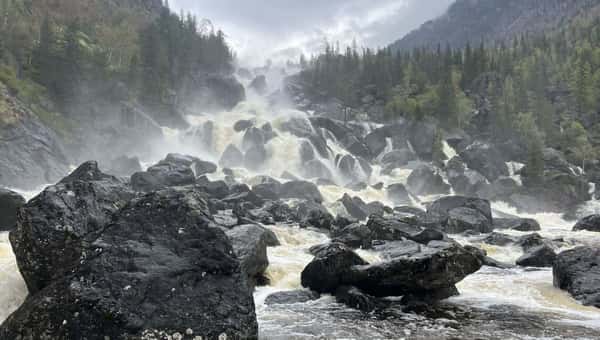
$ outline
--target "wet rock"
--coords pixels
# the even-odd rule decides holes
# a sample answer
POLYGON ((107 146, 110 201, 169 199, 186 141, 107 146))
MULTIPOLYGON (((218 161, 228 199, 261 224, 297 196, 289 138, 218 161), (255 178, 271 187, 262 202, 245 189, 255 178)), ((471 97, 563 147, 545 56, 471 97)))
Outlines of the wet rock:
POLYGON ((252 187, 252 191, 257 195, 262 198, 268 200, 274 200, 278 199, 280 195, 281 183, 275 180, 267 182, 257 184, 252 187))
POLYGON ((360 191, 364 190, 369 186, 364 182, 353 182, 348 184, 344 187, 353 191, 360 191))
POLYGON ((376 215, 371 215, 367 223, 367 226, 371 232, 371 238, 374 240, 394 240, 411 239, 415 236, 420 234, 423 230, 420 227, 406 223, 401 220, 388 216, 385 217, 376 215))
POLYGON ((253 126, 254 126, 254 122, 251 120, 238 120, 234 125, 234 131, 239 132, 245 131, 246 130, 253 126))
POLYGON ((450 191, 450 187, 443 179, 439 173, 438 170, 431 166, 427 165, 422 165, 412 171, 407 180, 408 189, 414 194, 419 195, 448 194, 450 191))
POLYGON ((242 271, 247 277, 249 285, 252 287, 258 282, 264 281, 264 273, 269 264, 267 253, 267 247, 280 245, 278 239, 273 232, 258 225, 242 225, 226 231, 226 234, 229 238, 236 255, 240 262, 242 271))
POLYGON ((22 196, 17 193, 7 189, 0 188, 0 231, 9 231, 15 228, 17 220, 17 212, 19 208, 26 204, 25 200, 22 196))
MULTIPOLYGON (((190 328, 204 338, 215 338, 224 333, 230 338, 257 338, 258 330, 252 295, 229 240, 220 228, 211 227, 210 214, 202 194, 191 188, 170 188, 142 196, 127 203, 110 221, 98 220, 97 225, 102 227, 85 235, 86 241, 76 238, 70 239, 64 233, 62 240, 71 240, 61 248, 64 253, 77 252, 76 263, 68 263, 56 269, 50 283, 40 290, 32 291, 26 301, 0 328, 0 337, 4 339, 29 338, 76 339, 139 338, 146 329, 160 329, 170 334, 190 328), (200 305, 189 301, 203 301, 200 305)), ((48 246, 34 245, 17 258, 33 258, 65 262, 64 256, 39 257, 31 251, 48 251, 48 246)), ((70 225, 74 228, 90 227, 72 218, 70 225)), ((54 216, 45 212, 38 216, 47 220, 54 216)), ((79 199, 88 197, 77 191, 74 196, 79 199)), ((42 274, 37 266, 33 271, 36 276, 42 274)), ((95 183, 79 181, 89 186, 95 183)), ((30 208, 41 202, 36 200, 30 208)), ((55 195, 49 190, 46 195, 55 195)))
POLYGON ((366 293, 376 296, 398 296, 410 294, 425 296, 429 293, 433 293, 441 291, 451 291, 453 286, 468 275, 477 271, 482 265, 480 259, 457 243, 441 241, 432 241, 427 246, 421 245, 416 253, 395 258, 390 261, 369 265, 357 265, 349 267, 347 271, 342 271, 342 283, 358 287, 366 293))
POLYGON ((339 200, 345 208, 349 215, 354 218, 360 220, 366 220, 370 213, 370 209, 364 201, 358 197, 352 197, 347 194, 343 194, 345 195, 339 200))
POLYGON ((600 308, 600 266, 598 265, 600 260, 600 249, 589 247, 578 247, 573 249, 565 251, 559 254, 554 262, 553 267, 554 286, 560 289, 568 291, 573 297, 585 305, 594 306, 600 308))
POLYGON ((224 151, 219 161, 219 166, 226 168, 234 168, 239 167, 243 165, 244 155, 237 147, 230 143, 224 151))
POLYGON ((465 149, 460 155, 468 167, 480 173, 490 181, 493 181, 502 176, 509 176, 509 170, 502 156, 498 150, 489 144, 476 142, 465 149))
POLYGON ((370 312, 376 309, 380 305, 380 301, 376 298, 370 295, 366 294, 359 289, 355 287, 351 286, 341 286, 336 289, 335 294, 336 302, 344 304, 352 308, 365 312, 370 312))
POLYGON ((320 160, 314 159, 303 164, 302 169, 302 175, 306 178, 316 178, 330 181, 334 178, 331 172, 320 160))
POLYGON ((329 213, 325 207, 320 204, 310 200, 306 200, 306 201, 298 203, 294 208, 297 222, 299 223, 301 227, 311 227, 319 229, 330 230, 334 222, 334 217, 329 213))
POLYGON ((544 244, 545 245, 538 246, 531 248, 515 262, 517 265, 527 267, 552 267, 553 264, 556 258, 556 254, 553 249, 549 246, 544 244))
POLYGON ((491 221, 480 211, 475 209, 464 207, 460 207, 452 209, 448 213, 448 218, 445 230, 447 233, 456 234, 468 231, 473 231, 481 233, 488 233, 492 232, 493 228, 491 221))
POLYGON ((372 232, 366 225, 358 223, 354 223, 344 227, 333 234, 333 242, 337 242, 342 243, 347 246, 353 248, 363 248, 367 249, 371 248, 372 236, 372 232))
POLYGON ((248 203, 255 207, 259 207, 264 203, 262 198, 257 195, 245 184, 232 184, 229 189, 229 195, 221 199, 222 202, 235 205, 237 204, 248 203))
POLYGON ((302 286, 320 293, 335 293, 336 289, 342 284, 341 280, 342 274, 350 269, 353 265, 365 265, 367 263, 349 248, 343 244, 337 243, 332 243, 320 249, 315 255, 315 258, 304 268, 301 274, 301 282, 302 286))
POLYGON ((128 177, 137 172, 143 171, 141 164, 138 158, 134 157, 120 156, 110 162, 109 169, 106 173, 112 174, 118 176, 128 177))
POLYGON ((384 172, 388 173, 392 171, 393 169, 400 168, 407 165, 409 162, 418 159, 415 153, 408 149, 401 149, 399 150, 394 150, 387 153, 382 157, 381 162, 384 172))
POLYGON ((200 177, 196 182, 196 186, 199 190, 207 193, 211 197, 218 199, 222 199, 228 196, 230 193, 229 187, 226 182, 221 180, 217 181, 210 181, 205 177, 200 177))
POLYGON ((397 183, 389 185, 386 189, 388 198, 396 205, 408 205, 413 204, 409 196, 408 192, 403 184, 397 183))
POLYGON ((303 164, 310 161, 315 159, 315 156, 314 149, 311 143, 307 141, 303 141, 300 146, 300 160, 301 160, 303 164))
POLYGON ((282 184, 280 194, 282 198, 292 198, 310 200, 319 203, 321 203, 323 200, 322 196, 317 186, 310 182, 293 180, 282 184))
POLYGON ((428 160, 432 159, 433 144, 436 131, 436 125, 432 123, 426 122, 413 122, 409 128, 408 132, 410 142, 414 150, 420 158, 428 160))
POLYGON ((264 137, 263 131, 261 129, 254 127, 250 127, 252 128, 247 129, 244 135, 242 142, 242 150, 247 151, 253 148, 257 148, 264 147, 265 142, 264 137))
POLYGON ((544 238, 536 233, 532 233, 534 234, 530 234, 522 236, 517 240, 516 244, 522 248, 525 252, 529 252, 531 249, 545 245, 551 247, 553 242, 544 238))
POLYGON ((268 122, 261 126, 261 130, 263 133, 265 143, 269 142, 270 140, 276 137, 277 137, 277 133, 273 130, 272 125, 268 122))
POLYGON ((455 192, 461 195, 476 196, 480 192, 488 187, 488 183, 485 177, 484 177, 476 171, 466 168, 460 157, 456 156, 449 161, 446 166, 446 171, 448 180, 455 192))
POLYGON ((167 187, 189 185, 194 184, 196 179, 193 171, 191 167, 195 160, 198 159, 188 156, 173 154, 169 154, 165 159, 148 168, 146 172, 139 172, 132 175, 131 180, 132 187, 137 191, 150 191, 159 190, 167 187))
POLYGON ((300 290, 286 291, 277 292, 270 295, 265 299, 265 305, 285 304, 289 304, 304 303, 317 299, 321 296, 319 294, 313 291, 305 289, 300 290))
POLYGON ((291 118, 281 124, 281 130, 288 132, 298 137, 306 138, 314 134, 314 130, 309 120, 305 118, 291 118))
POLYGON ((55 278, 60 277, 69 272, 78 264, 84 252, 83 243, 87 242, 108 223, 112 215, 125 205, 135 195, 121 181, 114 177, 103 173, 99 170, 96 162, 86 162, 56 185, 50 186, 22 207, 21 213, 17 219, 17 228, 9 235, 19 268, 30 292, 34 294, 49 285, 55 278))
POLYGON ((253 79, 249 86, 251 89, 255 90, 258 94, 262 95, 266 94, 267 90, 267 84, 266 77, 263 75, 259 75, 253 79))
POLYGON ((248 216, 252 219, 258 222, 269 225, 273 225, 277 223, 286 223, 297 222, 297 212, 296 212, 286 204, 280 201, 267 201, 261 208, 253 209, 248 212, 248 216))
POLYGON ((542 229, 539 224, 536 220, 532 219, 524 218, 495 218, 493 221, 493 225, 494 229, 508 229, 520 231, 538 231, 542 229))
POLYGON ((244 156, 244 165, 247 169, 252 170, 258 170, 264 167, 268 157, 266 149, 263 145, 256 145, 249 148, 246 152, 244 156))
POLYGON ((427 228, 420 232, 421 233, 414 234, 410 236, 410 239, 416 242, 427 245, 429 242, 434 241, 440 241, 445 239, 445 235, 440 231, 435 229, 429 228, 427 228))
POLYGON ((195 176, 201 176, 207 174, 215 173, 217 170, 217 165, 211 162, 199 160, 198 160, 193 163, 194 172, 195 171, 195 176))
POLYGON ((600 232, 600 215, 590 215, 578 221, 573 228, 573 231, 588 230, 586 231, 600 232))
POLYGON ((472 209, 477 210, 482 213, 491 224, 492 222, 492 216, 491 207, 489 201, 477 198, 473 198, 461 196, 446 196, 435 201, 430 205, 428 206, 427 211, 430 213, 435 213, 444 215, 449 213, 453 209, 461 207, 471 208, 472 209))
POLYGON ((485 236, 482 240, 483 242, 490 245, 501 246, 505 246, 509 244, 515 243, 517 240, 516 238, 509 235, 504 234, 495 232, 493 232, 485 236))

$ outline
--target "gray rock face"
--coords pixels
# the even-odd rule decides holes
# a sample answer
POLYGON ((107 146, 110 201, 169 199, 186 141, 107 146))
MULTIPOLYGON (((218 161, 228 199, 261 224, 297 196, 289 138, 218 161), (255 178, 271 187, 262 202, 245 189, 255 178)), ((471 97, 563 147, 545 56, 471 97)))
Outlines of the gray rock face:
POLYGON ((410 150, 406 148, 402 149, 394 150, 387 153, 381 158, 381 163, 383 167, 383 172, 388 173, 397 168, 400 168, 406 165, 411 161, 416 160, 417 158, 416 154, 410 150))
POLYGON ((192 167, 195 161, 201 161, 194 157, 175 154, 169 154, 165 159, 150 167, 144 172, 139 172, 132 175, 131 180, 132 187, 138 191, 149 191, 158 190, 166 187, 188 185, 194 184, 196 179, 192 167))
POLYGON ((258 331, 252 295, 228 237, 220 228, 214 227, 204 194, 192 186, 166 189, 135 197, 125 186, 113 177, 100 173, 94 163, 86 163, 60 183, 47 189, 25 206, 11 239, 20 268, 31 292, 25 302, 0 328, 0 338, 65 339, 140 338, 145 330, 160 330, 171 334, 191 329, 201 337, 214 338, 223 333, 232 338, 256 338, 258 331), (203 304, 189 304, 190 300, 201 300, 203 304))
POLYGON ((53 183, 67 174, 70 161, 58 135, 42 123, 37 116, 15 97, 9 94, 4 85, 0 83, 0 96, 5 102, 7 106, 6 112, 8 116, 6 124, 2 118, 0 121, 0 186, 5 186, 29 189, 33 189, 43 184, 53 183), (14 112, 14 117, 10 116, 14 112))
POLYGON ((330 181, 333 180, 333 176, 331 172, 319 159, 313 159, 303 164, 302 169, 302 175, 306 178, 316 178, 330 181))
POLYGON ((412 171, 407 180, 408 189, 414 194, 421 195, 444 194, 448 194, 450 191, 450 187, 443 179, 439 173, 434 167, 427 165, 423 165, 412 171))
POLYGON ((288 304, 303 303, 314 300, 318 299, 320 295, 317 293, 310 290, 296 290, 292 291, 287 291, 277 292, 270 295, 265 299, 265 305, 288 304))
POLYGON ((493 225, 494 229, 510 229, 520 231, 538 231, 542 229, 539 224, 536 220, 532 219, 523 218, 494 218, 493 225))
POLYGON ((303 286, 320 293, 333 293, 342 283, 342 274, 354 265, 363 265, 368 263, 362 259, 349 248, 342 244, 336 243, 332 243, 323 247, 315 254, 315 258, 303 270, 301 276, 301 282, 303 286))
POLYGON ((509 170, 499 151, 490 145, 483 143, 474 143, 459 154, 468 167, 480 173, 490 181, 493 181, 502 176, 509 176, 509 170))
POLYGON ((247 277, 249 285, 252 287, 258 282, 264 281, 264 273, 269 264, 267 253, 267 247, 280 245, 278 239, 273 232, 258 225, 241 225, 226 231, 226 234, 230 240, 236 255, 239 259, 242 271, 247 277))
POLYGON ((219 166, 226 168, 234 168, 239 167, 243 165, 244 158, 244 154, 234 145, 230 144, 224 151, 219 161, 219 166))
POLYGON ((520 266, 531 267, 552 267, 557 255, 551 247, 547 245, 541 245, 530 249, 522 256, 515 263, 520 266))
POLYGON ((600 232, 600 215, 591 215, 584 218, 577 222, 575 226, 573 227, 573 231, 587 230, 588 231, 600 232))
POLYGON ((589 247, 580 247, 565 251, 559 254, 554 262, 553 267, 554 286, 560 289, 568 291, 574 298, 582 302, 584 305, 593 306, 600 308, 600 267, 598 264, 600 260, 600 249, 589 247))
POLYGON ((487 179, 476 171, 467 168, 459 157, 454 157, 446 164, 446 171, 449 183, 452 185, 456 193, 469 196, 475 196, 483 190, 487 189, 487 179))
POLYGON ((493 228, 491 221, 478 210, 465 207, 459 207, 453 209, 448 212, 448 219, 445 231, 452 234, 456 234, 468 231, 473 231, 481 233, 488 233, 492 232, 493 228))
POLYGON ((454 242, 432 241, 426 246, 420 246, 399 256, 385 262, 369 265, 359 263, 364 261, 348 249, 336 244, 319 250, 315 258, 305 269, 302 274, 302 285, 321 292, 332 292, 340 286, 353 286, 365 293, 374 296, 399 296, 408 295, 416 299, 432 296, 442 299, 456 293, 455 284, 480 268, 482 264, 481 260, 474 254, 454 242))
POLYGON ((444 215, 449 213, 452 209, 456 208, 463 207, 469 208, 477 210, 483 214, 491 223, 492 219, 492 215, 491 208, 489 201, 477 198, 473 198, 461 196, 447 196, 434 201, 426 210, 431 213, 435 213, 444 215))
POLYGON ((293 198, 310 200, 319 203, 321 203, 323 200, 322 196, 318 188, 315 184, 309 182, 303 181, 290 181, 282 184, 280 194, 282 198, 293 198))
POLYGON ((396 205, 411 205, 412 202, 409 196, 408 192, 403 184, 398 183, 390 185, 386 188, 388 198, 396 205))
POLYGON ((233 127, 235 132, 241 132, 246 130, 253 126, 254 126, 254 122, 251 120, 240 120, 236 122, 233 127))
POLYGON ((19 267, 30 293, 36 293, 50 284, 56 278, 64 275, 77 265, 84 252, 83 243, 90 242, 98 231, 109 222, 111 215, 124 206, 135 195, 118 178, 101 173, 96 162, 89 162, 82 165, 70 175, 56 185, 47 188, 23 207, 23 213, 17 221, 17 228, 9 235, 19 267))
POLYGON ((17 217, 17 210, 21 207, 26 203, 24 198, 15 192, 6 189, 0 188, 0 231, 9 231, 15 228, 17 217))
POLYGON ((255 145, 247 150, 244 156, 244 165, 246 169, 252 170, 256 170, 260 169, 264 167, 268 157, 267 151, 263 145, 255 145))

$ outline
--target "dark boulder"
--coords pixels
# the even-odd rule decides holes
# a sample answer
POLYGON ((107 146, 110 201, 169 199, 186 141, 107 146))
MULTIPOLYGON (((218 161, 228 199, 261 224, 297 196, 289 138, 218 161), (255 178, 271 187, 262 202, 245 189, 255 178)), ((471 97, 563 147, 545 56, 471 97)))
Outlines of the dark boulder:
POLYGON ((414 194, 419 195, 448 194, 450 191, 450 186, 444 180, 437 169, 429 165, 422 165, 412 171, 407 180, 408 189, 414 194))
POLYGON ((518 240, 517 239, 511 236, 505 234, 494 232, 493 232, 485 236, 482 240, 483 242, 490 245, 501 246, 505 246, 516 242, 518 240))
POLYGON ((502 176, 509 176, 509 170, 500 152, 495 148, 489 144, 477 142, 468 147, 459 154, 469 168, 478 172, 488 179, 489 181, 493 181, 502 176))
POLYGON ((255 194, 264 199, 269 200, 274 200, 278 199, 280 195, 281 183, 275 180, 271 182, 260 183, 252 186, 252 190, 255 194))
POLYGON ((435 124, 428 122, 413 122, 407 131, 409 135, 409 140, 414 150, 419 157, 426 160, 432 160, 433 145, 437 128, 435 124))
POLYGON ((0 188, 0 231, 9 231, 15 228, 17 220, 17 210, 21 207, 26 203, 24 198, 17 193, 7 189, 0 188))
POLYGON ((245 274, 251 287, 257 283, 264 282, 264 273, 269 264, 267 256, 267 247, 280 245, 278 239, 273 232, 258 225, 240 225, 225 232, 229 238, 236 255, 240 262, 242 272, 245 274))
POLYGON ((243 137, 242 144, 242 150, 247 151, 253 148, 260 147, 264 147, 265 142, 264 135, 263 131, 261 129, 254 127, 250 127, 252 128, 247 129, 243 137))
POLYGON ((305 140, 301 143, 300 148, 300 160, 301 160, 303 164, 310 161, 315 159, 315 154, 314 149, 311 143, 310 142, 305 140))
POLYGON ((342 204, 350 216, 358 220, 366 220, 370 213, 370 209, 364 201, 358 197, 352 197, 347 194, 343 194, 345 195, 339 200, 342 204))
POLYGON ((387 193, 387 197, 396 205, 408 205, 412 204, 410 197, 406 188, 403 184, 398 183, 389 185, 386 189, 387 193))
POLYGON ((386 216, 386 217, 375 215, 371 215, 367 223, 367 226, 371 232, 371 238, 374 240, 393 240, 412 239, 413 236, 420 234, 423 230, 422 228, 392 217, 386 216))
POLYGON ((217 165, 211 162, 199 160, 198 160, 193 163, 193 168, 196 176, 201 176, 207 174, 215 173, 217 170, 217 165))
POLYGON ((573 228, 573 231, 588 230, 586 231, 600 232, 600 215, 590 215, 578 221, 573 228))
POLYGON ((447 233, 456 234, 468 231, 474 231, 480 233, 489 233, 493 231, 493 227, 491 221, 480 211, 475 209, 464 207, 460 207, 452 209, 448 213, 448 218, 445 230, 447 233))
POLYGON ((303 270, 301 274, 301 282, 302 286, 320 293, 335 293, 336 289, 341 285, 342 274, 350 269, 353 265, 365 265, 367 263, 349 248, 343 244, 337 243, 332 243, 316 251, 315 257, 303 270))
POLYGON ((348 307, 356 309, 365 312, 370 312, 376 309, 381 303, 379 299, 370 295, 366 294, 359 289, 355 287, 351 286, 341 286, 336 289, 335 294, 334 294, 337 302, 347 305, 348 307))
POLYGON ((268 296, 265 300, 266 305, 286 304, 305 303, 317 299, 321 296, 319 294, 313 291, 305 289, 301 289, 303 290, 283 291, 274 293, 268 296))
POLYGON ((482 263, 479 258, 455 242, 434 241, 425 246, 420 246, 414 253, 395 258, 389 261, 370 265, 357 265, 349 267, 346 271, 342 271, 341 283, 356 286, 366 293, 376 296, 398 296, 409 294, 420 296, 431 294, 438 296, 436 292, 444 291, 448 292, 453 291, 454 285, 462 280, 468 275, 480 269, 482 263))
POLYGON ((71 271, 79 262, 85 251, 83 244, 90 241, 110 220, 113 214, 123 207, 134 195, 121 181, 114 177, 103 173, 99 170, 96 162, 88 162, 83 164, 71 174, 56 185, 47 187, 44 191, 24 205, 17 219, 17 228, 9 235, 20 271, 32 295, 50 284, 55 278, 60 277, 71 271))
POLYGON ((427 207, 427 211, 430 213, 444 214, 448 214, 450 210, 461 207, 471 208, 480 212, 489 220, 490 224, 492 223, 492 215, 490 203, 489 201, 477 198, 473 198, 461 196, 447 196, 439 199, 435 201, 427 207))
POLYGON ((219 161, 219 165, 224 168, 234 168, 242 166, 244 159, 244 155, 237 147, 230 143, 224 151, 219 161))
POLYGON ((315 131, 311 123, 308 119, 304 118, 299 118, 291 118, 281 124, 281 130, 290 133, 295 136, 303 138, 308 138, 309 136, 313 136, 315 131))
POLYGON ((64 249, 83 249, 74 266, 53 278, 52 282, 41 290, 31 293, 25 302, 0 328, 0 337, 4 339, 29 338, 73 339, 140 338, 144 332, 155 330, 171 334, 192 329, 196 335, 208 338, 215 338, 226 334, 228 338, 257 338, 258 330, 252 295, 229 240, 222 230, 211 226, 210 214, 202 194, 190 189, 170 188, 137 198, 128 203, 110 222, 94 234, 87 234, 88 242, 67 244, 64 249), (200 305, 189 301, 203 301, 200 305))
POLYGON ((585 305, 594 306, 600 308, 600 249, 589 247, 578 247, 560 253, 554 261, 553 268, 554 286, 560 289, 568 291, 573 297, 585 305))
POLYGON ((550 246, 546 245, 541 245, 529 249, 526 253, 519 258, 516 262, 517 265, 527 267, 552 267, 553 264, 556 258, 556 254, 550 246))
POLYGON ((508 229, 520 231, 538 231, 542 229, 539 224, 536 220, 527 218, 495 218, 493 221, 493 225, 494 229, 508 229))
POLYGON ((240 120, 236 122, 233 127, 235 132, 241 132, 246 130, 253 126, 254 126, 254 121, 250 120, 240 120))
POLYGON ((280 194, 282 198, 292 198, 310 200, 319 203, 323 202, 323 198, 317 186, 311 182, 301 181, 290 181, 282 184, 280 194))
POLYGON ((474 196, 478 195, 481 191, 486 189, 488 185, 487 179, 477 172, 471 169, 467 169, 459 157, 454 157, 446 164, 446 172, 449 182, 456 193, 461 195, 474 196))
POLYGON ((226 182, 221 180, 219 181, 210 181, 205 177, 200 177, 196 183, 196 187, 200 190, 206 193, 211 197, 218 199, 222 199, 228 196, 230 193, 229 187, 226 182))
POLYGON ((314 178, 326 180, 330 181, 333 180, 333 176, 331 172, 327 166, 317 159, 314 159, 302 164, 302 173, 303 177, 308 178, 314 178))
POLYGON ((132 175, 131 180, 132 187, 137 191, 152 191, 161 189, 166 187, 188 185, 194 184, 196 179, 192 166, 198 159, 193 157, 175 154, 169 154, 165 159, 148 168, 146 172, 139 172, 132 175))
POLYGON ((363 248, 367 249, 371 248, 372 236, 371 230, 365 225, 358 223, 354 223, 343 227, 339 230, 335 231, 333 235, 333 242, 337 242, 342 243, 347 246, 353 248, 363 248))
POLYGON ((268 157, 267 151, 263 145, 254 145, 247 150, 244 156, 244 165, 247 169, 252 170, 258 170, 264 167, 268 157))
POLYGON ((393 169, 400 168, 407 165, 409 162, 418 159, 414 152, 406 148, 405 149, 395 150, 391 151, 387 153, 382 157, 380 162, 384 170, 384 172, 388 173, 392 171, 393 169))
POLYGON ((306 200, 297 204, 294 208, 296 220, 300 225, 302 227, 310 227, 327 230, 331 229, 335 219, 327 210, 324 206, 311 200, 306 200))

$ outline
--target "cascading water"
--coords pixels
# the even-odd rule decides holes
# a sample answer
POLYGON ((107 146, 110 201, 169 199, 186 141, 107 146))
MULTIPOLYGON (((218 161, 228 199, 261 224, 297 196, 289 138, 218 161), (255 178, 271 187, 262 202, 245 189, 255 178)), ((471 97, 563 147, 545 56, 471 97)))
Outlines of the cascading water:
MULTIPOLYGON (((396 318, 383 320, 336 304, 331 296, 324 296, 314 301, 289 305, 265 305, 265 298, 273 292, 300 289, 300 272, 313 257, 307 251, 311 246, 328 242, 328 236, 320 232, 286 225, 270 226, 280 240, 281 246, 267 249, 270 265, 266 273, 270 280, 270 286, 258 287, 254 295, 261 337, 266 339, 313 338, 394 338, 399 337, 434 339, 457 335, 445 320, 431 320, 417 315, 401 314, 396 318)), ((282 128, 283 123, 293 117, 306 120, 310 113, 293 110, 271 108, 263 97, 252 96, 252 100, 241 103, 232 111, 187 118, 192 127, 186 131, 164 128, 164 139, 154 143, 154 153, 141 159, 144 165, 153 164, 170 152, 188 154, 217 163, 224 150, 231 144, 243 149, 243 133, 234 131, 234 124, 241 120, 250 120, 256 128, 270 123, 276 135, 265 144, 268 161, 257 170, 249 170, 242 167, 233 169, 237 180, 248 183, 255 175, 267 175, 282 180, 282 172, 288 172, 301 177, 300 145, 308 139, 298 137, 282 128)), ((593 332, 600 331, 600 310, 590 307, 583 307, 566 293, 552 287, 552 273, 549 269, 534 270, 518 269, 502 270, 485 267, 458 284, 461 295, 448 300, 458 305, 488 308, 498 305, 520 306, 529 312, 560 322, 590 326, 593 332)), ((323 157, 315 150, 315 155, 333 175, 335 183, 319 186, 325 205, 334 215, 345 211, 338 201, 346 192, 367 202, 377 201, 393 207, 384 190, 373 189, 374 184, 383 183, 384 187, 396 183, 406 183, 409 175, 418 163, 413 162, 383 175, 381 165, 372 164, 373 170, 365 189, 356 191, 343 187, 344 182, 336 164, 336 155, 349 154, 331 134, 325 134, 330 156, 323 157)), ((535 218, 542 226, 540 234, 551 239, 563 238, 563 250, 581 244, 600 245, 600 235, 589 232, 571 232, 572 223, 565 221, 560 214, 521 214, 504 202, 492 202, 494 213, 535 218)), ((17 269, 6 233, 0 235, 0 288, 5 292, 0 301, 0 320, 4 319, 24 300, 27 290, 17 269)), ((500 261, 512 263, 522 254, 521 250, 513 246, 501 247, 485 245, 473 237, 456 237, 462 244, 474 244, 487 250, 489 255, 500 261)), ((589 201, 581 213, 600 212, 600 201, 589 201)), ((379 261, 377 254, 359 250, 361 256, 371 262, 379 261)), ((443 151, 450 158, 457 154, 446 142, 443 151)), ((209 176, 211 180, 222 178, 224 173, 220 170, 209 176)), ((427 202, 437 197, 415 197, 420 202, 427 202)), ((510 166, 513 177, 521 165, 514 164, 510 166)), ((392 144, 390 139, 385 150, 391 152, 392 144)), ((504 231, 512 235, 524 235, 516 231, 504 231)), ((519 338, 517 330, 507 337, 519 338)), ((36 192, 25 193, 30 199, 36 192)), ((371 126, 365 124, 364 129, 369 130, 371 126)))

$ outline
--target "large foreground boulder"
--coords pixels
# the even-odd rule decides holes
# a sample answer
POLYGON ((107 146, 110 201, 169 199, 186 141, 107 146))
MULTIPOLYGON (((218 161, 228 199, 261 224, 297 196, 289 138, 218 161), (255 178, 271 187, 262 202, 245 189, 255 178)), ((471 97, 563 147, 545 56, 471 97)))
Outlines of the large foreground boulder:
POLYGON ((600 261, 600 249, 589 247, 579 247, 577 248, 565 251, 559 254, 554 262, 553 268, 554 286, 567 291, 576 299, 580 301, 585 305, 594 306, 600 308, 600 266, 598 265, 600 261))
MULTIPOLYGON (((159 334, 190 333, 203 338, 256 338, 258 330, 252 295, 228 237, 220 228, 213 226, 203 192, 188 188, 170 188, 133 199, 96 233, 85 235, 87 240, 65 245, 66 249, 80 250, 80 258, 69 270, 54 276, 51 282, 42 289, 31 294, 20 308, 7 319, 0 329, 0 339, 139 339, 153 334, 159 339, 159 334)), ((25 251, 28 257, 36 256, 25 251)))
POLYGON ((100 171, 96 162, 88 162, 83 164, 70 175, 54 186, 50 186, 26 204, 18 217, 16 229, 10 234, 10 239, 19 267, 30 293, 34 294, 48 285, 56 278, 64 275, 72 270, 86 254, 83 244, 91 242, 109 221, 114 213, 124 206, 135 195, 121 181, 100 171))
POLYGON ((17 218, 17 212, 19 208, 25 204, 25 200, 22 196, 17 193, 7 189, 0 188, 0 231, 5 231, 12 230, 15 226, 17 218))

